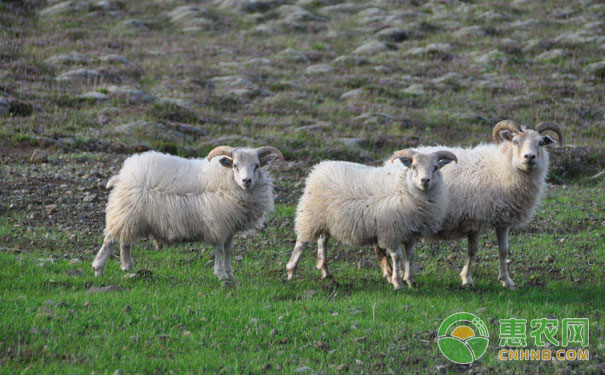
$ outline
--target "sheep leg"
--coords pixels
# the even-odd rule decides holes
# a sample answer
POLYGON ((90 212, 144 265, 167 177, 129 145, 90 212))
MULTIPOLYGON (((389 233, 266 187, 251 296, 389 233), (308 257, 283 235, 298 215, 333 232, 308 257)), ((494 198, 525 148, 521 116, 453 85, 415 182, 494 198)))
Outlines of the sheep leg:
POLYGON ((316 268, 322 271, 322 279, 325 279, 331 276, 327 266, 327 243, 329 239, 329 235, 320 235, 317 242, 318 245, 317 260, 316 268))
POLYGON ((374 249, 379 261, 383 274, 388 283, 392 283, 392 273, 393 271, 388 258, 385 250, 376 244, 374 244, 374 249))
POLYGON ((478 233, 474 232, 470 232, 467 236, 468 240, 468 251, 466 259, 465 264, 460 274, 462 281, 462 287, 473 286, 472 273, 472 263, 478 249, 478 243, 479 237, 478 233))
POLYGON ((405 251, 406 257, 404 263, 404 279, 407 283, 409 288, 412 288, 416 286, 415 277, 414 279, 412 267, 416 241, 413 240, 405 243, 405 251))
POLYGON ((150 236, 151 241, 153 245, 156 250, 161 251, 163 248, 163 243, 155 237, 154 236, 150 236))
POLYGON ((393 267, 392 282, 395 290, 398 290, 402 288, 401 268, 402 258, 403 258, 402 254, 401 245, 394 248, 390 247, 386 247, 387 251, 390 255, 393 267))
POLYGON ((223 262, 224 260, 224 270, 228 278, 233 279, 234 279, 234 277, 232 273, 231 264, 231 259, 233 251, 233 237, 230 237, 225 243, 224 247, 225 251, 223 262))
POLYGON ((120 266, 123 271, 128 271, 134 268, 133 262, 131 257, 130 246, 130 245, 124 243, 120 243, 120 266))
POLYGON ((295 276, 296 270, 301 256, 306 247, 307 247, 308 243, 300 240, 297 240, 293 251, 290 259, 286 266, 288 274, 288 280, 292 280, 295 276))
POLYGON ((228 277, 224 269, 224 253, 225 249, 223 244, 215 244, 214 269, 214 274, 221 280, 225 279, 228 277))
POLYGON ((98 252, 92 264, 92 266, 95 276, 99 277, 103 274, 105 266, 107 259, 111 254, 114 246, 116 242, 108 236, 106 236, 102 246, 98 252))
POLYGON ((499 260, 500 264, 499 269, 499 274, 498 278, 501 282, 503 286, 510 289, 514 289, 514 283, 509 274, 508 269, 507 259, 509 248, 508 241, 509 227, 500 227, 496 228, 496 232, 498 241, 499 251, 499 260))

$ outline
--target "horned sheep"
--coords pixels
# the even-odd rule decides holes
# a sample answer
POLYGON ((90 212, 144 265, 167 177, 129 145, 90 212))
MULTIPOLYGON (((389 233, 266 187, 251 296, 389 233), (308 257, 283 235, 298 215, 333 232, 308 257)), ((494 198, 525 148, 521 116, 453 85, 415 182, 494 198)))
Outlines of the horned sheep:
POLYGON ((294 278, 300 257, 309 242, 318 241, 317 267, 325 278, 330 275, 327 265, 327 243, 330 236, 350 246, 373 245, 386 248, 394 265, 392 275, 384 274, 397 290, 402 287, 401 274, 402 253, 401 244, 405 245, 404 279, 411 287, 414 283, 411 266, 415 243, 420 235, 428 235, 439 229, 448 204, 447 192, 443 184, 440 168, 457 159, 453 153, 446 151, 436 151, 429 153, 419 153, 409 150, 402 150, 393 154, 391 161, 399 160, 406 168, 396 165, 373 167, 342 161, 325 161, 316 165, 306 180, 306 186, 297 208, 295 223, 297 241, 290 260, 287 265, 288 279, 294 278))
MULTIPOLYGON (((445 149, 458 155, 459 163, 444 168, 442 172, 449 192, 450 200, 449 208, 439 231, 431 238, 440 239, 455 239, 466 236, 468 240, 468 252, 461 276, 463 286, 472 285, 472 263, 478 249, 479 235, 491 227, 495 228, 499 250, 499 279, 504 287, 514 289, 514 283, 509 274, 507 260, 509 250, 508 239, 509 231, 526 223, 532 218, 544 190, 549 164, 548 147, 556 142, 544 132, 551 131, 556 134, 558 143, 562 145, 562 131, 555 122, 543 122, 536 126, 535 130, 525 128, 508 119, 495 124, 492 134, 495 144, 484 144, 471 148, 449 147, 417 147, 415 151, 424 153, 445 149)), ((388 273, 384 263, 389 263, 385 249, 376 249, 383 270, 388 273)))
POLYGON ((271 178, 263 168, 275 159, 283 159, 281 152, 274 147, 266 146, 255 149, 221 146, 212 150, 205 159, 187 159, 155 152, 148 152, 131 156, 124 163, 118 175, 112 177, 106 186, 111 189, 106 210, 106 222, 104 242, 92 264, 96 276, 102 275, 106 262, 114 246, 119 242, 121 270, 126 271, 134 268, 129 247, 139 238, 149 236, 164 243, 180 241, 199 241, 211 244, 215 247, 214 272, 219 279, 233 279, 230 262, 233 248, 233 236, 238 232, 256 229, 262 226, 266 214, 273 209, 273 191, 271 178))

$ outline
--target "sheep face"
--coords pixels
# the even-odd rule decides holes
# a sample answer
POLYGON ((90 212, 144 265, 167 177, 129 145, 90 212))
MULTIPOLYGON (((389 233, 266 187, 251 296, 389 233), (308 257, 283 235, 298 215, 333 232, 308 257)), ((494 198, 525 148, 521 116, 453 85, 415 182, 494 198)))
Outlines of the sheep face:
POLYGON ((442 176, 440 169, 451 162, 457 160, 456 156, 452 153, 447 151, 440 151, 429 154, 423 154, 408 150, 404 150, 394 154, 393 158, 398 158, 404 166, 408 168, 407 175, 407 180, 414 188, 424 192, 429 192, 435 186, 439 186, 442 182, 442 176))
POLYGON ((500 136, 509 143, 512 150, 512 157, 511 162, 513 167, 521 171, 526 172, 543 169, 546 158, 546 153, 545 146, 555 143, 554 139, 547 135, 543 135, 536 131, 532 130, 526 130, 522 132, 514 132, 506 130, 500 132, 500 136))
POLYGON ((260 176, 260 168, 262 164, 256 152, 250 152, 234 150, 231 158, 227 157, 222 157, 219 161, 222 166, 233 169, 233 176, 234 180, 239 187, 244 190, 252 189, 260 176))

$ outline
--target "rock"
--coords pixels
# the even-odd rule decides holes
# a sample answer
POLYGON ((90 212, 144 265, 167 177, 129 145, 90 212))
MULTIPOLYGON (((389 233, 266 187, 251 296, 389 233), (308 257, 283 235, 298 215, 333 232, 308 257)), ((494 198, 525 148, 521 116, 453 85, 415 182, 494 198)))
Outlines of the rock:
POLYGON ((272 329, 269 334, 272 336, 277 336, 279 333, 277 329, 272 329))
POLYGON ((377 38, 384 41, 399 42, 409 39, 409 34, 406 30, 396 27, 391 27, 382 30, 376 34, 377 38))
POLYGON ((77 69, 66 72, 62 74, 55 79, 58 81, 72 81, 77 80, 91 83, 96 80, 100 78, 100 74, 95 71, 86 69, 77 69))
POLYGON ((361 88, 357 89, 351 90, 345 93, 340 96, 340 99, 345 99, 356 98, 362 96, 364 92, 363 88, 361 88))
POLYGON ((487 125, 492 124, 492 121, 488 118, 480 114, 479 114, 472 112, 466 112, 464 113, 455 113, 451 116, 458 120, 474 123, 481 123, 487 125))
POLYGON ((90 102, 99 101, 105 101, 109 100, 109 97, 105 94, 99 92, 94 91, 90 92, 89 92, 79 95, 78 98, 83 100, 92 101, 90 102))
POLYGON ((71 265, 77 265, 82 263, 82 260, 78 258, 74 258, 69 261, 70 266, 71 265))
POLYGON ((414 56, 426 54, 437 54, 445 55, 449 53, 452 49, 452 45, 448 43, 433 43, 423 47, 417 47, 406 51, 403 55, 409 55, 414 56))
POLYGON ((282 60, 290 62, 301 63, 305 63, 309 62, 309 60, 307 56, 306 56, 301 52, 297 50, 291 48, 287 48, 279 53, 278 55, 282 60))
POLYGON ((460 29, 453 33, 453 36, 456 38, 480 37, 486 36, 486 32, 484 28, 480 26, 468 26, 470 27, 465 27, 460 29))
POLYGON ((10 106, 9 102, 5 99, 1 97, 0 98, 0 116, 5 116, 9 114, 10 112, 10 106))
POLYGON ((330 65, 326 64, 319 64, 315 65, 312 65, 306 68, 305 72, 308 74, 325 74, 333 72, 335 70, 330 65))
POLYGON ((92 7, 91 5, 92 10, 111 11, 120 10, 122 7, 121 3, 107 0, 101 0, 92 4, 92 7))
POLYGON ((342 137, 337 139, 345 145, 345 146, 352 147, 359 147, 363 141, 363 139, 362 138, 354 137, 342 137))
POLYGON ((553 263, 555 259, 553 255, 550 254, 545 257, 545 261, 549 263, 553 263))
POLYGON ((114 54, 110 54, 104 56, 100 58, 100 60, 108 63, 117 64, 134 65, 131 61, 124 57, 119 55, 114 54))
POLYGON ((389 50, 386 44, 380 41, 373 40, 367 42, 354 50, 353 54, 370 55, 374 55, 389 50))
POLYGON ((45 306, 40 306, 38 310, 38 315, 44 316, 47 317, 52 317, 53 315, 53 311, 49 308, 45 306))
POLYGON ((45 60, 45 63, 52 64, 66 64, 64 65, 73 64, 89 64, 89 58, 83 54, 76 52, 72 52, 65 54, 55 55, 45 60))
POLYGON ((92 304, 88 301, 85 301, 83 305, 83 307, 90 307, 91 305, 92 304))
POLYGON ((480 64, 486 64, 484 65, 493 64, 506 64, 509 60, 505 53, 497 50, 492 50, 485 53, 479 53, 474 56, 474 61, 480 64))
POLYGON ((354 65, 359 66, 364 65, 369 63, 369 61, 365 58, 354 55, 342 55, 332 60, 332 64, 336 64, 346 66, 350 66, 354 65))
POLYGON ((439 373, 443 373, 447 371, 447 367, 444 365, 438 364, 440 365, 436 365, 434 369, 435 369, 435 372, 439 373))
POLYGON ((69 269, 65 270, 65 272, 66 275, 74 276, 78 276, 82 275, 82 271, 77 269, 69 269))
POLYGON ((302 366, 295 369, 295 373, 299 374, 308 373, 313 371, 312 369, 306 366, 302 366))
POLYGON ((45 17, 58 15, 78 11, 89 11, 89 5, 87 2, 83 1, 69 0, 71 1, 65 1, 44 9, 40 13, 40 17, 45 17))
POLYGON ((584 69, 585 72, 592 74, 596 76, 601 77, 605 76, 605 60, 598 62, 587 65, 584 69))
POLYGON ((450 72, 440 77, 435 78, 430 81, 433 84, 439 87, 457 87, 461 86, 460 82, 461 78, 461 74, 454 72, 450 72))
POLYGON ((342 363, 337 366, 336 366, 335 370, 340 372, 341 371, 345 371, 349 368, 348 367, 346 364, 342 363))
POLYGON ((250 320, 250 324, 253 324, 254 325, 258 323, 258 318, 251 318, 250 320))
POLYGON ((569 53, 561 49, 552 49, 554 50, 546 51, 544 52, 537 56, 536 56, 535 60, 544 62, 553 61, 561 57, 565 57, 570 55, 569 53))
POLYGON ((118 97, 127 101, 131 103, 149 103, 154 101, 154 98, 144 92, 144 91, 127 86, 110 86, 106 88, 107 92, 112 96, 118 97))
POLYGON ((113 132, 131 135, 140 135, 142 134, 148 137, 159 137, 168 138, 176 141, 181 140, 185 135, 175 130, 168 129, 165 125, 157 122, 142 120, 136 121, 116 126, 113 132))
POLYGON ((328 20, 328 18, 317 15, 310 12, 300 7, 292 5, 283 5, 276 9, 276 12, 283 18, 283 22, 288 23, 299 23, 313 21, 318 21, 323 22, 328 20))
POLYGON ((271 35, 277 33, 278 29, 271 23, 265 23, 267 24, 262 24, 258 26, 254 29, 254 32, 258 34, 264 34, 271 35))
POLYGON ((234 75, 232 76, 225 76, 213 77, 207 81, 212 84, 216 90, 225 90, 239 88, 253 88, 257 87, 247 78, 240 76, 234 75))
POLYGON ((96 197, 96 195, 88 192, 86 192, 86 193, 82 200, 84 202, 92 202, 96 197))
POLYGON ((139 19, 127 19, 129 20, 122 21, 120 24, 122 27, 140 30, 145 30, 149 29, 145 22, 139 19))
POLYGON ((47 151, 39 149, 35 149, 29 159, 31 163, 44 163, 48 161, 48 157, 49 155, 47 151))
POLYGON ((299 127, 294 130, 298 131, 320 131, 330 127, 330 124, 326 122, 317 122, 317 123, 309 125, 299 127))
POLYGON ((122 291, 126 289, 116 285, 108 285, 110 286, 101 287, 93 286, 87 289, 87 294, 100 293, 104 293, 116 291, 122 291))
POLYGON ((537 39, 533 39, 528 41, 522 49, 522 51, 528 53, 547 50, 551 48, 554 44, 555 43, 549 40, 537 39))
POLYGON ((285 3, 285 0, 219 0, 214 3, 217 4, 219 8, 223 9, 234 10, 242 12, 252 13, 259 12, 265 12, 269 10, 273 9, 285 3))
POLYGON ((513 30, 527 30, 535 28, 539 26, 540 22, 534 19, 524 19, 515 22, 510 25, 510 29, 513 30))
POLYGON ((185 6, 180 6, 176 8, 167 14, 172 23, 179 23, 185 21, 189 19, 196 18, 202 15, 202 11, 198 6, 192 5, 183 5, 185 6))
POLYGON ((410 95, 421 95, 425 94, 424 85, 420 84, 413 84, 403 90, 404 93, 410 95))
POLYGON ((339 4, 330 6, 326 6, 320 9, 320 13, 331 16, 348 15, 357 13, 362 10, 368 8, 369 6, 364 4, 350 3, 343 3, 339 4))

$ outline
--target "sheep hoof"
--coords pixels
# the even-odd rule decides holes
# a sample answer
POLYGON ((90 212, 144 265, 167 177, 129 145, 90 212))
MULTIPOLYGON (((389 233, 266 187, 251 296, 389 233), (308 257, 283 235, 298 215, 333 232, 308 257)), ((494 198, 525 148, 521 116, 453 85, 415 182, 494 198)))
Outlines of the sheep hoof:
POLYGON ((462 287, 465 288, 472 288, 474 285, 473 281, 471 277, 467 277, 469 278, 463 279, 462 283, 462 287))
POLYGON ((103 275, 104 271, 103 269, 99 268, 97 268, 93 267, 93 269, 95 277, 99 277, 103 275))
POLYGON ((416 281, 412 278, 408 279, 405 279, 406 283, 408 284, 408 288, 412 289, 416 289, 418 285, 417 285, 416 281))
POLYGON ((502 286, 508 289, 513 290, 515 289, 515 285, 511 278, 502 279, 504 278, 499 278, 500 282, 501 281, 502 286))
POLYGON ((124 264, 126 265, 121 265, 120 267, 122 271, 126 272, 132 270, 134 268, 133 264, 124 264))

